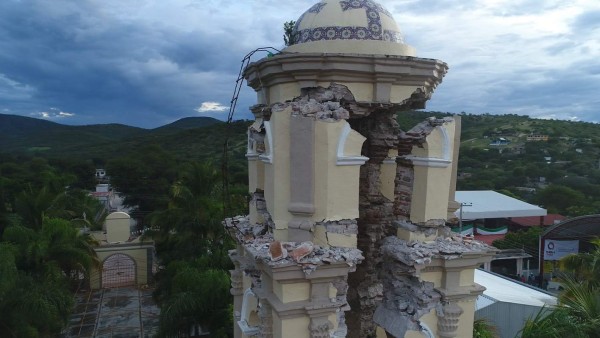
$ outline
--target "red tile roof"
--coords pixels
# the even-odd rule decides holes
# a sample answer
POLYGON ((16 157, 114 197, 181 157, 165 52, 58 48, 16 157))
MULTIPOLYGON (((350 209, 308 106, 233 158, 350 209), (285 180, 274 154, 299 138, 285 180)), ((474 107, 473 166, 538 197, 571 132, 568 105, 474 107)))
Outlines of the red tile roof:
POLYGON ((536 226, 540 226, 540 218, 543 218, 543 226, 548 226, 553 225, 561 221, 566 219, 567 217, 557 214, 549 214, 545 216, 520 217, 515 217, 510 220, 520 226, 527 227, 536 226))

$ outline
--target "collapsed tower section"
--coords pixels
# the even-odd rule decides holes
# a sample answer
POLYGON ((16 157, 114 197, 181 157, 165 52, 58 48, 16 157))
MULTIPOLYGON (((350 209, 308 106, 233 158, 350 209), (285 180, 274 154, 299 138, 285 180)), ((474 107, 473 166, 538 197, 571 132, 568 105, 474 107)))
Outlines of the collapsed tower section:
POLYGON ((431 118, 406 131, 401 131, 395 117, 403 111, 423 107, 447 71, 447 65, 441 61, 414 57, 414 49, 403 43, 395 21, 381 5, 369 0, 350 1, 322 1, 309 9, 298 21, 296 28, 298 43, 287 48, 284 52, 249 65, 245 72, 248 83, 257 92, 258 104, 252 107, 255 119, 248 132, 249 192, 252 196, 249 215, 226 220, 225 225, 239 245, 230 255, 235 265, 232 275, 236 337, 420 337, 424 332, 436 337, 470 337, 472 330, 475 297, 484 290, 473 282, 473 270, 492 256, 491 247, 451 236, 445 222, 458 206, 454 199, 456 168, 460 135, 460 120, 456 118, 431 118))

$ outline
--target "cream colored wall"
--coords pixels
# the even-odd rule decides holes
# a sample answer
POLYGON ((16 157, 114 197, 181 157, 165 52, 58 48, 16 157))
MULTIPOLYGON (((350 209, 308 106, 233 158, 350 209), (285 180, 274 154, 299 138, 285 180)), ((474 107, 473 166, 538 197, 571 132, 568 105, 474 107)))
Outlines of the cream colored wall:
POLYGON ((304 301, 310 299, 310 282, 302 282, 288 283, 284 284, 274 280, 273 283, 273 292, 279 299, 283 304, 287 303, 299 301, 304 301))
MULTIPOLYGON (((360 166, 340 166, 336 164, 338 142, 342 131, 347 122, 341 121, 333 123, 317 121, 315 129, 316 144, 315 163, 315 201, 316 209, 313 219, 318 221, 323 220, 337 220, 358 218, 359 177, 360 171, 360 166)), ((360 150, 365 139, 355 131, 351 131, 346 142, 345 155, 360 155, 360 150)))
MULTIPOLYGON (((255 192, 258 187, 259 175, 260 175, 258 171, 258 163, 262 163, 260 160, 256 159, 251 159, 253 160, 248 160, 248 192, 251 193, 255 192)), ((262 175, 264 180, 264 169, 262 175)))
MULTIPOLYGON (((100 262, 104 263, 107 258, 115 254, 125 254, 134 260, 136 267, 136 285, 144 285, 148 283, 148 275, 147 266, 148 260, 146 248, 119 248, 117 247, 105 248, 100 247, 95 249, 96 253, 100 262)), ((93 289, 100 289, 101 285, 102 265, 101 267, 92 269, 90 276, 90 287, 93 289)))
POLYGON ((289 100, 292 100, 297 97, 301 95, 300 85, 296 82, 290 82, 288 83, 284 83, 271 86, 268 90, 269 95, 268 99, 270 104, 277 102, 285 102, 289 100))
POLYGON ((419 166, 414 166, 414 182, 410 218, 412 222, 419 223, 434 219, 446 219, 448 202, 449 188, 448 181, 449 183, 451 172, 451 166, 444 168, 438 168, 419 166))
POLYGON ((301 317, 286 319, 282 319, 282 331, 283 335, 275 337, 296 338, 310 338, 310 330, 309 332, 310 321, 309 317, 305 316, 306 317, 301 317))
POLYGON ((273 336, 277 338, 310 338, 310 330, 309 332, 310 319, 307 317, 285 318, 280 318, 275 311, 272 311, 273 323, 273 336))
MULTIPOLYGON (((411 207, 411 221, 419 223, 434 219, 446 219, 447 215, 448 201, 448 197, 450 193, 450 183, 452 179, 452 164, 448 163, 446 167, 438 167, 423 165, 415 165, 414 170, 414 180, 413 193, 411 207)), ((437 128, 427 137, 426 142, 422 147, 413 147, 411 155, 425 159, 437 159, 451 161, 454 148, 455 123, 453 121, 444 124, 443 126, 437 128)))
POLYGON ((433 271, 431 272, 421 272, 419 278, 423 281, 434 283, 434 287, 439 287, 442 285, 443 277, 443 272, 441 271, 433 271))
POLYGON ((458 329, 456 333, 456 337, 473 338, 473 330, 475 307, 475 298, 472 299, 458 302, 458 304, 464 311, 459 320, 458 329))
POLYGON ((391 87, 390 98, 390 102, 399 103, 411 97, 413 93, 417 90, 418 86, 406 86, 394 85, 391 87))
POLYGON ((107 242, 112 243, 120 242, 124 242, 128 240, 130 236, 130 216, 123 212, 115 212, 108 215, 105 220, 107 235, 106 233, 107 242))
MULTIPOLYGON (((288 211, 290 198, 289 135, 291 106, 283 111, 273 113, 270 122, 272 126, 272 140, 269 145, 273 159, 271 163, 265 163, 265 177, 264 181, 265 187, 264 191, 267 207, 275 224, 275 230, 287 230, 288 223, 291 219, 291 215, 288 211)), ((275 233, 277 240, 287 240, 287 231, 279 231, 275 233)))
POLYGON ((473 269, 466 269, 461 271, 460 276, 460 286, 471 286, 475 284, 474 277, 475 270, 473 269))

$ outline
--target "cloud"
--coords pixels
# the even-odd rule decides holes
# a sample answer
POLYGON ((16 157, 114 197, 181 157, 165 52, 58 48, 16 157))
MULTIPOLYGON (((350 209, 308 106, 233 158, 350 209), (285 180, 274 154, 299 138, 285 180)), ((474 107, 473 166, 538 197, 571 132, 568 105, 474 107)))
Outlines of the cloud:
MULTIPOLYGON (((151 128, 194 115, 204 108, 206 113, 218 112, 224 105, 198 107, 198 102, 210 103, 229 102, 237 80, 242 58, 255 48, 269 46, 282 49, 282 26, 284 22, 297 19, 315 0, 297 0, 281 5, 281 0, 214 1, 198 0, 137 0, 133 1, 59 0, 0 1, 0 110, 23 115, 53 112, 46 107, 61 107, 61 111, 74 115, 65 120, 73 124, 109 123, 116 122, 151 128)), ((392 11, 409 44, 415 46, 419 57, 442 59, 450 65, 450 71, 433 96, 428 108, 441 111, 538 114, 579 117, 583 120, 600 120, 596 111, 600 66, 600 31, 597 18, 600 12, 600 2, 592 0, 463 0, 379 0, 381 4, 392 11)), ((255 103, 256 93, 243 85, 235 118, 252 118, 247 108, 255 103)), ((256 54, 253 62, 266 55, 256 54)))
POLYGON ((227 106, 225 106, 220 103, 216 102, 203 102, 200 107, 196 108, 195 110, 200 113, 209 112, 223 112, 228 110, 230 108, 227 106))
POLYGON ((45 111, 33 113, 29 114, 32 116, 50 120, 57 119, 71 118, 76 116, 76 114, 67 112, 60 111, 60 109, 56 108, 51 108, 47 111, 45 111))

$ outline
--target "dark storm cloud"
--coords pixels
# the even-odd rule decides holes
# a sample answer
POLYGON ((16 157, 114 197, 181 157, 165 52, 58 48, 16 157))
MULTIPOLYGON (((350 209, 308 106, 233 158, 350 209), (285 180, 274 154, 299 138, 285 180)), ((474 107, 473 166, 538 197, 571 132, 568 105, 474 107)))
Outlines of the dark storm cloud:
POLYGON ((207 34, 198 30, 182 31, 158 23, 152 24, 147 21, 132 21, 104 15, 89 1, 3 1, 0 6, 0 85, 13 94, 0 103, 0 110, 7 109, 13 113, 25 114, 46 111, 52 106, 74 114, 71 123, 119 122, 149 126, 171 121, 179 117, 194 114, 193 110, 203 102, 216 100, 228 102, 242 51, 236 49, 234 37, 225 33, 207 34), (19 86, 28 90, 18 91, 19 86))

